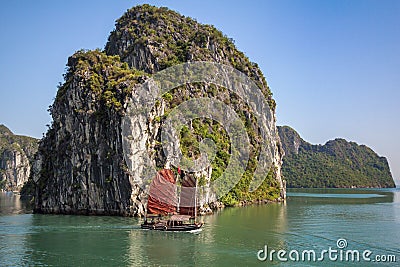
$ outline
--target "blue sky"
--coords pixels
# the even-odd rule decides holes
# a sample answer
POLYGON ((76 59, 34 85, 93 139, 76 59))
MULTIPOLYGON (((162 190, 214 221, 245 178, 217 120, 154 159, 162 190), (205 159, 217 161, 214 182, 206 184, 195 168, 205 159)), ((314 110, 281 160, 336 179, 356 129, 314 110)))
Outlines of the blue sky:
POLYGON ((324 144, 328 140, 338 137, 368 145, 381 155, 388 157, 396 182, 400 185, 400 104, 400 1, 388 0, 317 1, 313 0, 293 1, 229 1, 225 0, 177 1, 128 1, 124 0, 68 1, 6 1, 2 2, 0 13, 0 123, 7 125, 14 133, 41 137, 51 120, 46 110, 55 97, 57 84, 61 82, 67 58, 77 50, 103 48, 116 20, 129 8, 137 4, 144 3, 168 7, 203 23, 213 24, 236 41, 236 45, 253 61, 258 63, 267 79, 277 102, 278 125, 289 125, 296 129, 306 141, 324 144))

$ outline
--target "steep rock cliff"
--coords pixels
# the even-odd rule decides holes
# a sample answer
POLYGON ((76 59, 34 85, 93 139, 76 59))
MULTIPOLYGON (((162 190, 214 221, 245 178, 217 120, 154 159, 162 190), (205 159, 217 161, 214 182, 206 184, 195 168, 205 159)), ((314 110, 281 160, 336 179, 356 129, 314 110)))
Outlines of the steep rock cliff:
POLYGON ((56 99, 50 110, 53 118, 52 126, 40 143, 30 181, 35 193, 35 211, 45 213, 143 215, 147 197, 138 183, 141 178, 138 171, 147 163, 141 160, 146 152, 150 161, 158 168, 171 168, 177 172, 165 156, 161 145, 160 128, 168 113, 175 107, 191 98, 213 97, 232 107, 243 121, 250 140, 250 159, 245 173, 240 181, 227 195, 220 199, 207 190, 207 185, 223 172, 230 158, 230 144, 223 127, 218 122, 204 118, 192 121, 180 134, 182 154, 195 160, 199 155, 199 143, 206 137, 217 143, 215 159, 208 168, 194 172, 182 172, 181 176, 192 175, 198 178, 199 184, 205 186, 205 192, 200 192, 200 202, 205 210, 220 201, 228 205, 257 200, 273 200, 285 198, 285 187, 281 177, 282 151, 275 124, 275 102, 259 68, 234 47, 233 42, 212 26, 201 24, 167 9, 143 5, 128 10, 117 22, 104 51, 79 51, 69 58, 64 84, 59 87, 56 99), (260 133, 250 106, 225 88, 209 83, 185 84, 174 89, 157 99, 151 111, 145 116, 131 116, 128 121, 131 133, 133 153, 129 168, 124 160, 122 129, 121 125, 129 100, 138 99, 144 82, 155 73, 168 67, 181 63, 200 60, 220 63, 231 66, 247 75, 258 86, 272 111, 272 117, 267 119, 270 127, 274 130, 269 139, 273 144, 272 165, 264 181, 256 191, 247 192, 256 166, 261 144, 260 133))
POLYGON ((31 168, 30 164, 37 149, 37 139, 25 136, 14 135, 8 128, 3 125, 0 125, 0 189, 8 191, 20 191, 23 185, 27 182, 30 175, 31 168))
MULTIPOLYGON (((116 28, 111 34, 105 48, 106 54, 119 55, 122 61, 127 62, 131 68, 139 69, 149 73, 154 73, 177 64, 187 62, 201 61, 214 62, 230 66, 240 71, 249 77, 260 89, 273 113, 273 118, 269 119, 271 128, 275 129, 275 101, 264 77, 257 64, 249 61, 247 57, 235 47, 233 40, 227 37, 211 25, 200 24, 191 18, 183 16, 166 8, 158 8, 145 5, 132 8, 125 13, 116 23, 116 28)), ((271 138, 275 145, 273 159, 274 167, 268 176, 270 183, 265 183, 254 195, 243 192, 248 190, 248 186, 254 171, 259 150, 260 135, 255 125, 254 127, 248 127, 248 133, 251 137, 251 158, 244 181, 242 180, 241 188, 236 188, 224 198, 226 204, 237 204, 237 201, 269 198, 273 199, 280 195, 285 196, 284 187, 280 172, 283 152, 280 148, 279 136, 273 132, 271 138), (271 185, 277 189, 273 194, 270 189, 271 185), (262 192, 270 192, 270 195, 261 193, 262 192)), ((163 107, 161 110, 162 114, 178 106, 187 99, 202 97, 214 97, 231 106, 246 123, 254 125, 255 118, 252 114, 251 108, 238 97, 227 90, 211 84, 190 84, 174 89, 165 97, 161 101, 163 107)), ((226 160, 220 157, 220 161, 225 161, 218 166, 213 165, 212 170, 204 170, 202 174, 198 173, 196 175, 206 177, 207 182, 216 178, 226 166, 226 160)), ((223 139, 218 133, 223 131, 222 126, 218 129, 203 120, 200 125, 215 133, 210 137, 217 142, 223 139)), ((193 133, 200 139, 206 137, 201 135, 199 127, 193 127, 192 123, 190 127, 193 133)), ((187 143, 190 148, 198 147, 197 141, 187 143)), ((153 120, 153 125, 159 122, 153 120)), ((229 153, 228 148, 223 151, 229 153)), ((156 130, 153 134, 158 134, 156 130)))
POLYGON ((68 70, 65 76, 65 82, 59 89, 55 101, 50 110, 53 118, 52 126, 40 143, 39 150, 33 169, 32 180, 36 183, 35 202, 35 211, 40 212, 51 213, 96 214, 123 215, 134 214, 138 209, 131 197, 132 186, 129 181, 129 177, 124 167, 120 125, 122 104, 140 75, 128 69, 127 65, 120 62, 118 57, 110 57, 99 51, 79 51, 68 59, 68 70))
POLYGON ((314 187, 375 187, 379 188, 384 187, 395 187, 394 181, 386 158, 378 156, 374 151, 365 145, 361 145, 341 139, 330 140, 325 145, 313 145, 303 140, 295 130, 287 126, 279 126, 278 130, 282 143, 285 154, 283 161, 282 172, 287 181, 288 187, 301 187, 305 188, 314 187))

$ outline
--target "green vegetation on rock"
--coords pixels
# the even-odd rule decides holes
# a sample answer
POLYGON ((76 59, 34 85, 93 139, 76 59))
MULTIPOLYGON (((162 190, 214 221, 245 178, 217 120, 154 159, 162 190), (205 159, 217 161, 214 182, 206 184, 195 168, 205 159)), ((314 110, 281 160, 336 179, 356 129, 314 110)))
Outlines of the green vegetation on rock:
POLYGON ((329 141, 324 145, 312 145, 303 140, 296 131, 286 125, 278 128, 285 155, 283 161, 282 172, 287 182, 287 187, 300 188, 336 188, 359 187, 395 187, 393 179, 386 158, 380 157, 371 149, 364 145, 359 145, 353 142, 348 142, 343 139, 337 139, 329 141))
MULTIPOLYGON (((120 61, 119 56, 109 56, 99 50, 90 51, 80 50, 68 59, 67 72, 64 76, 65 80, 64 84, 60 85, 56 98, 56 103, 61 103, 72 83, 80 83, 85 90, 84 94, 88 95, 93 94, 96 100, 99 100, 108 108, 118 111, 122 111, 122 105, 126 97, 130 95, 133 86, 139 78, 146 75, 144 72, 129 68, 128 64, 120 61)), ((84 112, 87 110, 77 109, 76 112, 84 112)))
POLYGON ((244 73, 255 82, 265 96, 273 112, 276 106, 272 93, 261 71, 256 63, 251 62, 245 54, 236 48, 232 39, 228 37, 211 25, 201 24, 192 18, 183 16, 176 12, 164 7, 159 8, 146 4, 130 8, 121 18, 117 20, 116 28, 111 34, 105 49, 107 54, 118 54, 122 61, 128 62, 131 66, 149 73, 153 73, 171 66, 186 62, 201 61, 217 62, 222 64, 229 65, 244 73), (153 60, 154 64, 140 65, 138 60, 132 60, 140 56, 138 47, 145 47, 148 54, 145 61, 153 60), (123 42, 130 40, 128 46, 123 42))
POLYGON ((30 155, 33 154, 32 151, 34 152, 37 148, 37 144, 38 140, 32 137, 25 136, 19 135, 14 135, 5 125, 1 124, 0 127, 0 156, 6 149, 11 150, 17 150, 22 152, 23 151, 30 155))
MULTIPOLYGON (((178 106, 187 99, 207 97, 212 90, 214 92, 212 96, 221 101, 229 104, 230 107, 234 109, 236 113, 242 121, 250 141, 250 158, 246 169, 240 180, 231 191, 220 200, 227 206, 232 206, 243 203, 266 200, 274 200, 280 197, 280 186, 276 179, 276 174, 274 168, 272 168, 259 188, 253 192, 249 192, 249 186, 253 178, 257 165, 257 158, 259 153, 261 137, 257 127, 257 122, 251 110, 238 96, 224 88, 210 84, 198 83, 175 88, 175 89, 164 95, 164 99, 168 98, 166 105, 166 111, 167 115, 171 109, 178 106)), ((211 180, 213 181, 221 176, 228 165, 232 151, 229 137, 224 128, 219 122, 208 119, 193 119, 190 124, 182 128, 180 134, 180 144, 183 155, 193 160, 199 158, 200 154, 200 142, 206 138, 211 139, 216 145, 215 150, 215 159, 211 162, 212 170, 211 180)))

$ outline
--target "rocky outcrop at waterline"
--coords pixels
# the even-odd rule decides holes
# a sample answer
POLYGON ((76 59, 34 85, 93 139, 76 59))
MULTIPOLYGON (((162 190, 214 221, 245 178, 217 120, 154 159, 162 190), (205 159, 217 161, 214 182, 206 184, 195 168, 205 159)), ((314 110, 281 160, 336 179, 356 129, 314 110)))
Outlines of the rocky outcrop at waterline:
POLYGON ((30 163, 33 159, 33 157, 36 152, 38 144, 37 145, 38 140, 34 138, 25 136, 15 135, 4 125, 0 125, 0 190, 13 191, 19 191, 28 180, 31 171, 31 167, 30 163))
POLYGON ((104 51, 79 51, 69 58, 64 82, 58 89, 56 98, 50 109, 53 120, 52 125, 40 143, 26 191, 34 195, 35 211, 43 213, 116 215, 139 216, 144 214, 147 198, 140 181, 140 171, 146 163, 142 159, 146 156, 156 169, 171 168, 176 174, 178 166, 173 166, 162 149, 161 128, 171 110, 191 98, 215 98, 233 109, 246 127, 249 138, 249 159, 246 170, 238 183, 225 195, 219 198, 206 188, 226 170, 231 156, 231 143, 223 125, 209 118, 194 119, 179 132, 180 148, 184 156, 194 160, 199 158, 201 141, 207 139, 214 141, 216 151, 214 159, 207 168, 195 172, 182 171, 182 176, 189 175, 197 178, 198 183, 204 190, 200 192, 199 199, 203 211, 222 204, 231 205, 254 201, 284 199, 285 190, 281 175, 282 151, 275 124, 275 104, 270 90, 257 64, 250 62, 244 54, 236 49, 234 42, 210 25, 204 25, 168 9, 144 5, 131 8, 117 21, 115 30, 111 34, 104 51), (262 140, 256 117, 250 105, 223 87, 210 83, 184 84, 164 94, 155 101, 154 106, 146 116, 132 116, 125 122, 130 127, 131 149, 128 167, 123 143, 124 139, 122 125, 130 102, 140 95, 141 86, 157 72, 177 64, 195 61, 208 61, 230 66, 246 75, 260 88, 262 96, 272 112, 272 117, 263 118, 272 130, 268 137, 272 145, 271 167, 265 172, 265 178, 258 188, 250 193, 249 189, 261 150, 262 140))

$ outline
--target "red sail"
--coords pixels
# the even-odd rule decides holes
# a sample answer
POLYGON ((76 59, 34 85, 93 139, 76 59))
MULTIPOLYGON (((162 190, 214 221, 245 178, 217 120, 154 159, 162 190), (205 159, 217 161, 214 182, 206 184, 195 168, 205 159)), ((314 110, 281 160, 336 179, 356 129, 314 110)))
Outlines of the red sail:
POLYGON ((195 178, 191 176, 186 176, 182 181, 182 185, 181 189, 179 207, 179 214, 184 215, 196 216, 195 215, 195 210, 197 206, 195 202, 196 200, 195 193, 196 195, 196 178, 195 178))
POLYGON ((155 178, 151 181, 150 187, 147 207, 148 213, 153 214, 158 214, 165 215, 176 212, 176 207, 178 202, 177 197, 176 187, 175 183, 176 183, 174 175, 172 171, 165 169, 161 169, 157 174, 155 178))

